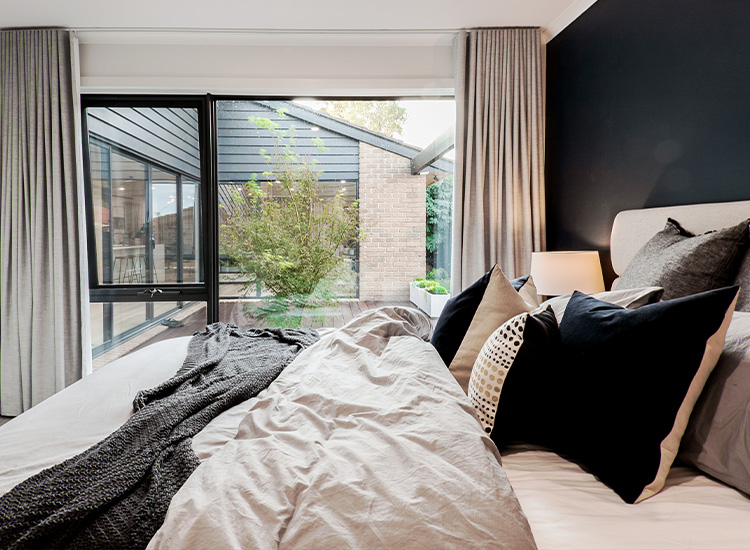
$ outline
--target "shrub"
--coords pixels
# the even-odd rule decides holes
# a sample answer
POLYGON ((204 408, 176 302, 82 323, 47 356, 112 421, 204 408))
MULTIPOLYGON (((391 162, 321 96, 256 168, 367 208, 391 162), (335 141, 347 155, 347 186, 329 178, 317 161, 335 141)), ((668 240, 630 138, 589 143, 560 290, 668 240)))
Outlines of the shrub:
MULTIPOLYGON (((293 130, 284 133, 272 120, 252 117, 251 121, 261 130, 269 131, 274 136, 275 148, 273 155, 260 151, 271 169, 264 173, 266 190, 259 185, 256 176, 232 196, 236 204, 222 228, 221 250, 240 270, 247 278, 246 288, 261 283, 276 297, 294 297, 293 304, 299 304, 301 297, 312 295, 319 286, 335 276, 344 263, 343 249, 359 241, 359 218, 358 202, 346 206, 343 191, 339 190, 332 200, 321 199, 318 188, 321 172, 315 168, 316 161, 298 157, 297 140, 293 130)), ((324 150, 322 142, 318 140, 316 146, 324 150)))

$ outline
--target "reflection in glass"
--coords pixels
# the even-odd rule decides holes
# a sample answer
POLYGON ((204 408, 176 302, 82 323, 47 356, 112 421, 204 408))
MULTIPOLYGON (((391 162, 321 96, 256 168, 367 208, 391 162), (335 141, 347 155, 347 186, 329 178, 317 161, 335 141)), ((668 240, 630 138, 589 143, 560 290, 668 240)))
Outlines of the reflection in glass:
POLYGON ((100 284, 118 285, 202 282, 199 251, 200 243, 199 182, 196 178, 198 171, 192 156, 196 154, 197 134, 186 130, 186 119, 195 122, 195 113, 188 110, 153 109, 163 124, 172 124, 184 130, 180 143, 173 150, 163 151, 142 142, 143 130, 130 125, 126 131, 103 124, 116 110, 122 121, 137 120, 140 115, 131 109, 87 108, 90 135, 89 147, 94 220, 94 238, 96 245, 96 267, 100 284), (132 151, 132 147, 143 148, 144 157, 132 151), (136 137, 139 141, 138 147, 131 142, 136 137), (168 163, 175 163, 175 168, 167 167, 168 163))
POLYGON ((111 151, 111 210, 112 226, 111 237, 112 241, 111 256, 111 281, 116 284, 141 283, 149 282, 147 255, 147 242, 149 229, 146 217, 145 199, 148 180, 148 170, 145 164, 125 156, 115 151, 111 151))
POLYGON ((181 282, 180 263, 180 249, 178 236, 179 230, 177 186, 177 176, 158 169, 152 169, 151 189, 151 214, 152 232, 150 236, 150 257, 152 268, 149 282, 157 283, 170 283, 181 282))
MULTIPOLYGON (((203 273, 199 251, 202 242, 200 228, 200 145, 197 108, 178 108, 88 107, 86 111, 93 220, 93 238, 96 254, 90 256, 96 271, 96 283, 102 287, 137 285, 152 287, 164 284, 202 283, 203 273)), ((151 301, 146 294, 143 302, 106 302, 91 305, 92 342, 96 356, 111 348, 158 325, 165 318, 180 312, 184 303, 151 301)), ((132 293, 132 289, 111 288, 111 296, 132 293)))
POLYGON ((182 249, 183 257, 182 264, 183 276, 183 281, 188 282, 195 282, 200 280, 200 275, 197 267, 199 264, 199 234, 198 230, 200 225, 198 206, 199 203, 198 198, 199 188, 197 182, 183 177, 182 192, 182 230, 183 240, 182 249))

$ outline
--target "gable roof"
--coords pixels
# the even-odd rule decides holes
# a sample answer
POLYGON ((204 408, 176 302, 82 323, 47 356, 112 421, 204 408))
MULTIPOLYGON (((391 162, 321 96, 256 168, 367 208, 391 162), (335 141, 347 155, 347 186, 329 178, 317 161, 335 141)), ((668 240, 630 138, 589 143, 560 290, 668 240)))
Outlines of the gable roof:
MULTIPOLYGON (((344 120, 309 108, 291 101, 281 100, 272 100, 262 101, 256 100, 255 102, 269 109, 276 111, 283 108, 287 115, 350 138, 396 154, 409 159, 414 159, 422 150, 416 147, 405 144, 400 141, 367 129, 344 120)), ((425 168, 430 171, 453 172, 453 162, 447 159, 439 159, 425 168)))

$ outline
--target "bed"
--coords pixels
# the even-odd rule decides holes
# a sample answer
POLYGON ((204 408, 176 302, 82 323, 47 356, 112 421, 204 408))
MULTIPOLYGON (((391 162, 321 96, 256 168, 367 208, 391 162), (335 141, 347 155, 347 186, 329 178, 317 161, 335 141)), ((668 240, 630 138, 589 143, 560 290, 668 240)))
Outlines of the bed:
MULTIPOLYGON (((504 317, 513 316, 512 306, 489 300, 495 279, 488 273, 479 299, 473 298, 472 315, 459 319, 464 334, 456 334, 455 324, 438 323, 432 336, 430 319, 410 308, 384 308, 367 312, 341 329, 321 332, 319 341, 303 350, 264 391, 216 416, 190 443, 200 463, 171 500, 164 522, 148 543, 148 548, 593 548, 747 548, 750 543, 750 498, 710 469, 710 460, 695 459, 703 471, 678 459, 667 472, 664 487, 636 504, 628 504, 582 462, 532 442, 511 442, 498 446, 488 434, 472 395, 472 367, 486 349, 488 331, 494 336, 504 317), (435 338, 455 341, 454 358, 447 362, 435 338), (480 335, 473 343, 466 335, 480 335)), ((0 428, 0 496, 41 471, 86 451, 129 420, 137 392, 160 385, 181 369, 191 338, 180 338, 151 345, 104 367, 0 428)), ((617 215, 612 236, 612 263, 627 287, 627 267, 670 216, 695 233, 736 224, 750 217, 750 201, 626 212, 617 215)), ((512 303, 522 311, 554 311, 573 319, 573 312, 535 301, 532 280, 512 280, 512 303)), ((750 328, 744 313, 727 311, 726 341, 740 349, 750 328)), ((649 287, 635 298, 626 290, 617 290, 633 311, 653 304, 663 290, 649 287)), ((721 398, 721 389, 709 379, 706 393, 715 400, 721 398)), ((749 262, 733 267, 739 278, 749 262)), ((700 440, 688 423, 691 440, 700 440)))
MULTIPOLYGON (((664 489, 658 494, 636 505, 627 505, 582 467, 552 452, 528 445, 520 445, 503 450, 503 465, 527 516, 539 548, 616 549, 647 548, 698 549, 740 549, 750 547, 750 498, 745 494, 692 467, 679 463, 671 468, 664 489)), ((665 223, 670 217, 678 220, 694 233, 701 233, 740 222, 750 217, 750 200, 737 202, 681 206, 625 211, 616 216, 611 235, 611 257, 615 273, 621 275, 639 250, 665 223)), ((734 336, 739 340, 750 338, 746 325, 734 336)), ((750 453, 750 441, 747 441, 745 454, 750 453)), ((736 434, 746 440, 750 434, 736 434)))

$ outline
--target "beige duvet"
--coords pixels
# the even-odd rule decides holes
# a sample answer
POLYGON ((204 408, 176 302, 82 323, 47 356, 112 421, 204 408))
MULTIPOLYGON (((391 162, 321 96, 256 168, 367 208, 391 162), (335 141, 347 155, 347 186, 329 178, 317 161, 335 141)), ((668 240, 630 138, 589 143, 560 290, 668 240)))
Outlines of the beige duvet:
MULTIPOLYGON (((531 532, 503 470, 494 444, 485 436, 467 398, 429 343, 430 321, 419 312, 406 308, 384 308, 367 312, 303 352, 265 392, 216 418, 194 441, 193 447, 203 462, 173 499, 165 521, 148 548, 288 548, 292 549, 381 548, 535 548, 531 532)), ((161 381, 177 371, 187 342, 182 338, 169 349, 163 344, 117 367, 116 363, 75 385, 0 429, 0 494, 38 470, 80 452, 124 422, 133 392, 161 381), (36 457, 24 466, 23 455, 36 457), (81 421, 87 430, 71 428, 81 421), (149 365, 169 361, 169 367, 149 365)))

